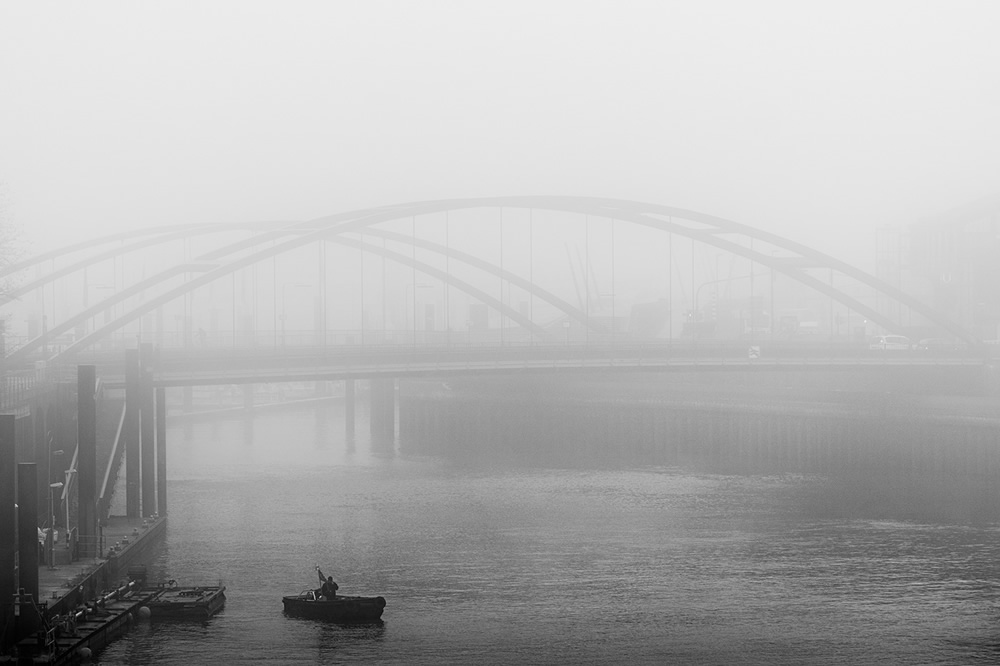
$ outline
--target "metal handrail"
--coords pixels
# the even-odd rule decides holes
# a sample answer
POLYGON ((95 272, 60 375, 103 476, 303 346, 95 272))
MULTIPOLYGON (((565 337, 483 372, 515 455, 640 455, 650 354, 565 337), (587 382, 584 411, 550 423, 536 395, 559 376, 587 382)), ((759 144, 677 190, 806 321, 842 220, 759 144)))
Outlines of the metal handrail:
MULTIPOLYGON (((110 476, 113 469, 117 469, 120 465, 120 457, 118 454, 126 415, 127 405, 123 404, 122 410, 117 429, 112 446, 111 454, 105 472, 100 493, 98 502, 101 512, 101 518, 105 518, 109 509, 110 501, 110 497, 108 494, 108 488, 110 476)), ((114 489, 112 486, 111 492, 113 496, 114 489)))

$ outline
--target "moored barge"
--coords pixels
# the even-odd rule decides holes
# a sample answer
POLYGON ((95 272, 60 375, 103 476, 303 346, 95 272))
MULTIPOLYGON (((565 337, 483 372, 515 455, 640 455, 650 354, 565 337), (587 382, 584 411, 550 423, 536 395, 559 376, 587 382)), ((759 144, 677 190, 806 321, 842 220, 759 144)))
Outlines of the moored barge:
POLYGON ((226 603, 225 586, 212 586, 180 587, 169 585, 161 589, 147 605, 152 620, 175 619, 185 619, 206 620, 222 609, 226 603))

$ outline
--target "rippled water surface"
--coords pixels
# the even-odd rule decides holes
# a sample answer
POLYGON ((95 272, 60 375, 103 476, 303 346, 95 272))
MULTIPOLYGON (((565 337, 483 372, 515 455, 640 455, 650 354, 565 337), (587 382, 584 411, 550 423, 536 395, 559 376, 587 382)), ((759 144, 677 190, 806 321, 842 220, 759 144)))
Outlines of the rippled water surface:
POLYGON ((968 664, 1000 661, 1000 611, 997 604, 1000 531, 997 526, 954 526, 866 520, 829 520, 808 515, 803 499, 822 478, 709 476, 662 468, 614 470, 538 469, 456 462, 392 451, 375 451, 360 431, 356 444, 345 443, 342 423, 320 423, 312 412, 261 415, 249 439, 243 422, 201 424, 169 431, 169 524, 165 543, 154 565, 155 574, 187 584, 224 582, 229 597, 225 611, 206 623, 141 624, 99 656, 103 664, 352 664, 665 663, 688 664, 968 664), (343 594, 383 595, 388 602, 381 626, 338 626, 284 616, 280 597, 317 585, 316 564, 335 577, 343 594))

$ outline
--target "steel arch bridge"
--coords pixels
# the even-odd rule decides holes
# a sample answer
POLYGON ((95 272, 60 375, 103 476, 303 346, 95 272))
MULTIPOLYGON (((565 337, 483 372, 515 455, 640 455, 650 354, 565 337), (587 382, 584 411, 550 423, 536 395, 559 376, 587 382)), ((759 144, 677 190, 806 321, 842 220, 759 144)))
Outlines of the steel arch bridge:
MULTIPOLYGON (((277 347, 279 314, 284 330, 289 288, 309 288, 314 294, 314 323, 311 334, 347 344, 388 343, 387 308, 401 309, 386 294, 386 265, 410 272, 404 302, 404 320, 412 314, 412 338, 407 343, 417 342, 419 278, 442 284, 445 315, 441 324, 422 329, 470 336, 474 326, 493 330, 500 342, 570 342, 570 332, 603 341, 629 335, 619 324, 615 306, 615 233, 620 240, 625 230, 640 230, 660 245, 660 253, 649 264, 650 281, 665 281, 667 309, 672 313, 680 299, 692 319, 699 315, 698 296, 703 286, 749 278, 750 300, 754 300, 754 278, 768 282, 772 292, 768 315, 772 336, 775 324, 774 281, 776 273, 828 300, 831 314, 835 306, 888 333, 904 329, 904 313, 968 343, 978 342, 971 332, 898 288, 824 253, 787 238, 729 220, 691 210, 627 200, 568 196, 514 196, 423 201, 344 212, 304 222, 218 225, 185 225, 140 229, 99 238, 36 256, 8 267, 0 273, 11 285, 0 300, 8 315, 20 305, 41 313, 19 338, 8 327, 7 368, 36 359, 65 363, 117 336, 135 335, 143 341, 165 341, 164 310, 208 292, 217 301, 223 291, 232 291, 232 345, 247 331, 259 345, 258 272, 270 263, 271 337, 277 347), (536 257, 534 245, 554 217, 586 229, 584 259, 577 256, 577 267, 566 245, 569 268, 551 284, 536 276, 540 263, 551 269, 553 257, 536 257), (592 224, 611 225, 601 244, 606 257, 610 238, 611 318, 592 312, 591 286, 602 297, 593 277, 589 235, 592 224), (277 260, 287 258, 301 269, 303 248, 319 248, 309 283, 283 281, 279 300, 277 260), (356 253, 359 262, 346 275, 331 281, 327 274, 336 270, 326 261, 328 246, 356 253), (360 324, 339 338, 330 325, 329 311, 360 310, 360 324), (449 297, 454 293, 490 313, 481 322, 454 316, 449 297), (254 284, 252 320, 238 316, 237 275, 254 284), (698 286, 697 251, 717 251, 714 277, 698 286), (92 302, 90 274, 111 264, 114 284, 96 285, 109 292, 92 302), (747 261, 748 274, 719 279, 718 258, 747 261), (372 263, 364 257, 379 258, 382 294, 372 295, 372 263), (475 230, 466 246, 452 241, 450 230, 475 230), (516 307, 510 303, 513 289, 528 295, 531 307, 516 307), (189 258, 193 245, 210 238, 222 240, 189 258), (514 217, 521 224, 516 252, 509 251, 514 217), (369 320, 376 304, 382 309, 380 332, 369 320), (422 232, 436 223, 439 232, 443 215, 444 240, 422 232), (500 232, 498 244, 481 231, 492 226, 500 232), (329 308, 330 293, 350 294, 329 308), (576 302, 559 287, 574 283, 576 302), (535 302, 544 306, 545 316, 535 316, 535 302), (688 286, 676 276, 691 271, 688 286), (690 256, 679 257, 690 246, 690 256)), ((192 343, 195 325, 189 312, 175 316, 184 343, 192 343)))

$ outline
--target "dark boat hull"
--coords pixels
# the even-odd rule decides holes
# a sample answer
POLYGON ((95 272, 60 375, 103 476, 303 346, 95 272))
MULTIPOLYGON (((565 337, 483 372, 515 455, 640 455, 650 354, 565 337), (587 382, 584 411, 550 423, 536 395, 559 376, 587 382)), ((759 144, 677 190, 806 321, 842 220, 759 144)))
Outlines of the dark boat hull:
POLYGON ((341 623, 374 622, 380 621, 385 605, 385 600, 382 596, 374 597, 363 597, 339 596, 332 600, 318 599, 313 593, 304 593, 296 596, 287 596, 283 597, 284 610, 286 614, 313 619, 318 619, 341 623))

